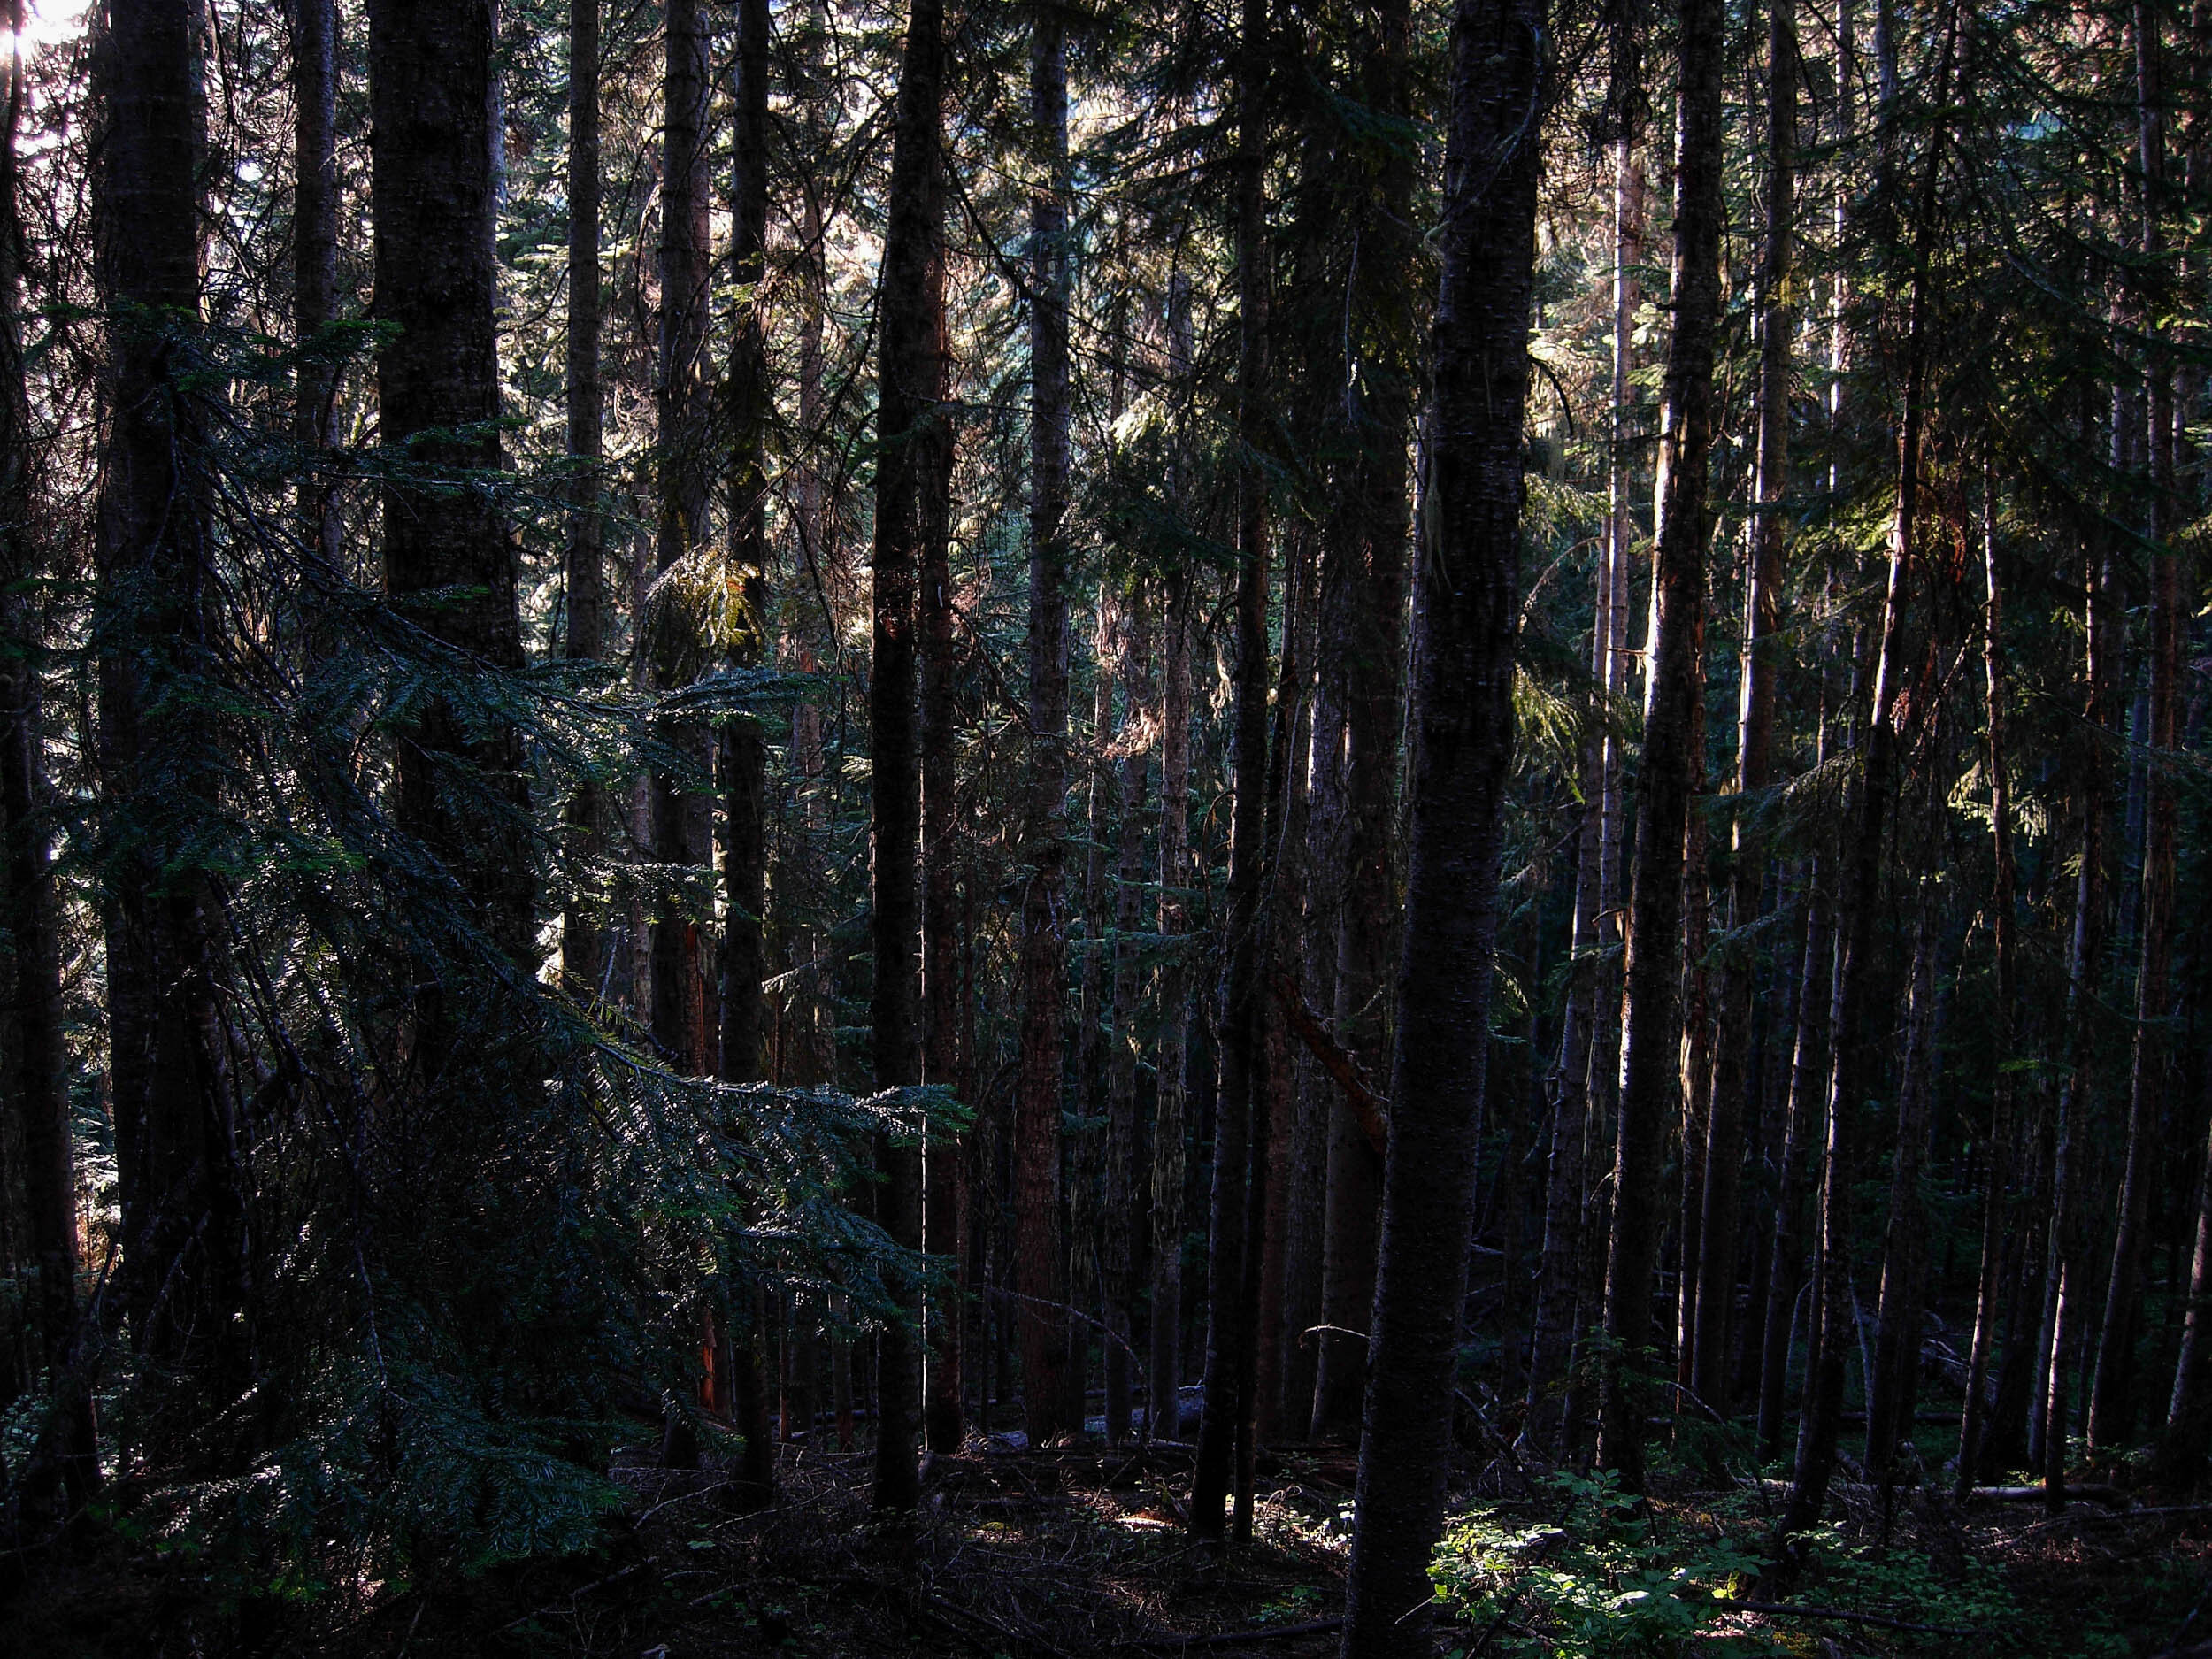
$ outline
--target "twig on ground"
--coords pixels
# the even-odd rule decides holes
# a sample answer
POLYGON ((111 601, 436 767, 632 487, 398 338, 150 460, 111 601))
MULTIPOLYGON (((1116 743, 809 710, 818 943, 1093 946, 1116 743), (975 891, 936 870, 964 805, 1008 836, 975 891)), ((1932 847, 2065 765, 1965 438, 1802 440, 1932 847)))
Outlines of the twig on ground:
POLYGON ((1982 1628, 1946 1627, 1898 1619, 1892 1617, 1832 1608, 1717 1599, 1714 1605, 1729 1610, 1763 1615, 1858 1624, 1901 1632, 1962 1637, 1982 1636, 1991 1632, 1982 1628))

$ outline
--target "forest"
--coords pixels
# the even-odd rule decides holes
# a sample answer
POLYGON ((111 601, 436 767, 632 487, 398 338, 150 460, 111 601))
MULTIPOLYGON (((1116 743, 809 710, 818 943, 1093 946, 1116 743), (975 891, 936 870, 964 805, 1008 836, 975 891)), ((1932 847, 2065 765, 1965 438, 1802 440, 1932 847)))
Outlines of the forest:
POLYGON ((0 1651, 106 1655, 2212 1655, 2212 0, 0 0, 0 1651))

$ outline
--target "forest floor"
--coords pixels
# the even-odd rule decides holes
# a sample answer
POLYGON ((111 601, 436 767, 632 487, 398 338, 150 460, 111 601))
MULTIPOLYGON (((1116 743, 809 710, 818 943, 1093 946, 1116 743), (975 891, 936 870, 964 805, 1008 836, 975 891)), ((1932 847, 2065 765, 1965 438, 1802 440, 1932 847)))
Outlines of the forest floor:
MULTIPOLYGON (((246 1619, 187 1563, 158 1563, 121 1546, 37 1570, 0 1621, 0 1651, 11 1655, 313 1655, 319 1659, 405 1659, 454 1655, 526 1659, 747 1659, 769 1655, 856 1659, 916 1655, 1050 1659, 1110 1654, 1306 1659, 1333 1652, 1347 1561, 1353 1459, 1345 1448, 1294 1448, 1263 1460, 1254 1542, 1210 1563, 1185 1535, 1187 1449, 991 1449, 972 1442, 968 1454, 928 1461, 922 1508, 910 1539, 871 1517, 868 1454, 786 1447, 774 1504, 747 1509, 726 1473, 668 1474, 636 1460, 618 1471, 630 1500, 595 1555, 505 1566, 434 1590, 368 1591, 246 1619)), ((1663 1463, 1648 1508, 1631 1507, 1604 1483, 1499 1459, 1455 1482, 1452 1531, 1440 1559, 1445 1653, 1464 1655, 2212 1655, 2212 1507, 2172 1506, 2147 1492, 2046 1517, 2039 1502, 1957 1506, 1924 1487, 1896 1492, 1887 1510, 1872 1488, 1842 1485, 1810 1563, 1786 1592, 1752 1580, 1778 1481, 1696 1479, 1663 1463), (1722 1597, 1778 1604, 1770 1613, 1724 1606, 1722 1597)))

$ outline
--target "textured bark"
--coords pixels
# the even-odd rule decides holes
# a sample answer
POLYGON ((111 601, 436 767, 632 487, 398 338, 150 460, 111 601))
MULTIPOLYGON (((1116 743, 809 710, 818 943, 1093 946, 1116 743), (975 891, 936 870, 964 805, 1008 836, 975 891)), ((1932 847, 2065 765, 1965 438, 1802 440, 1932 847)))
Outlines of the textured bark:
MULTIPOLYGON (((1787 518, 1792 352, 1796 315, 1790 303, 1798 71, 1793 0, 1770 0, 1767 76, 1768 166, 1763 253, 1759 279, 1761 344, 1754 518, 1742 653, 1735 790, 1740 796, 1753 796, 1769 785, 1777 682, 1783 664, 1777 638, 1787 518)), ((1718 1030, 1709 1120, 1697 1317, 1689 1385, 1699 1398, 1724 1413, 1728 1408, 1730 1330, 1736 1291, 1742 1165, 1752 1074, 1748 1063, 1758 963, 1740 935, 1761 918, 1766 852, 1751 818, 1740 813, 1734 821, 1726 926, 1738 937, 1723 963, 1718 1030)))
POLYGON ((248 1386, 248 1324, 230 1108, 214 1027, 211 943, 222 924, 192 834, 217 811, 219 754, 194 678, 206 671, 211 603, 202 396, 185 382, 199 362, 199 161, 204 128, 195 10, 181 0, 112 7, 95 23, 90 69, 99 129, 93 176, 95 284, 110 321, 103 377, 93 644, 96 664, 111 1074, 123 1227, 122 1294, 135 1348, 145 1358, 142 1431, 151 1462, 221 1466, 231 1459, 205 1425, 248 1386))
POLYGON ((1713 366, 1720 296, 1722 10, 1717 0, 1682 0, 1671 341, 1666 374, 1659 468, 1654 611, 1624 980, 1624 1036, 1613 1217, 1606 1279, 1597 1462, 1618 1472, 1625 1490, 1642 1490, 1646 1390, 1636 1382, 1650 1340, 1662 1160, 1678 1078, 1684 858, 1691 794, 1698 772, 1695 710, 1701 698, 1709 512, 1706 480, 1713 434, 1713 366))
MULTIPOLYGON (((0 846, 0 912, 9 939, 10 1083, 5 1102, 17 1118, 4 1143, 19 1149, 31 1283, 27 1300, 51 1404, 23 1477, 22 1502, 28 1532, 90 1502, 100 1486, 87 1333, 79 1326, 75 1169, 68 1110, 59 940, 50 852, 51 801, 43 772, 41 616, 28 588, 46 566, 45 550, 35 529, 42 459, 27 395, 20 324, 23 280, 17 138, 26 99, 20 46, 8 53, 6 104, 0 128, 0 812, 4 814, 4 843, 0 846)), ((7 0, 4 15, 12 38, 22 33, 23 0, 7 0)))
MULTIPOLYGON (((879 292, 879 368, 870 693, 874 972, 872 1004, 873 1078, 878 1088, 918 1084, 923 1079, 920 961, 918 591, 934 484, 943 469, 942 201, 941 112, 944 51, 940 0, 912 0, 897 93, 888 213, 879 292)), ((918 1470, 912 1430, 919 1383, 912 1330, 895 1320, 880 1333, 874 1504, 893 1511, 911 1511, 918 1494, 918 1470)), ((911 1250, 921 1247, 921 1155, 910 1141, 878 1137, 879 1218, 894 1241, 911 1250)), ((901 1281, 892 1287, 912 1313, 912 1286, 901 1281)))
MULTIPOLYGON (((1330 630, 1343 688, 1345 830, 1333 1003, 1328 1004, 1339 1039, 1371 1078, 1386 1075, 1392 1025, 1392 957, 1399 907, 1394 865, 1399 749, 1403 717, 1409 438, 1418 344, 1407 303, 1419 248, 1401 205, 1414 196, 1416 157, 1409 147, 1392 142, 1363 155, 1353 296, 1358 330, 1350 343, 1362 360, 1346 367, 1347 420, 1357 457, 1340 526, 1348 581, 1330 630)), ((1322 1322, 1340 1331, 1366 1332, 1374 1288, 1383 1164, 1345 1102, 1333 1099, 1328 1113, 1322 1322)), ((1373 8, 1362 71, 1365 103, 1379 119, 1403 120, 1411 110, 1408 0, 1384 0, 1373 8)), ((1369 1354, 1365 1342, 1331 1333, 1319 1341, 1311 1429, 1317 1438, 1350 1437, 1360 1424, 1369 1354)))
MULTIPOLYGON (((602 283, 600 226, 601 178, 598 79, 600 0, 570 0, 567 186, 569 213, 565 374, 568 457, 572 468, 565 572, 565 656, 573 662, 595 661, 604 649, 603 520, 599 509, 599 465, 603 452, 603 394, 601 377, 602 283)), ((577 994, 588 1000, 605 995, 610 975, 606 942, 592 910, 572 900, 563 915, 563 967, 577 994)), ((577 852, 588 861, 602 849, 606 806, 595 782, 580 782, 565 816, 577 852)))
POLYGON ((1243 461, 1238 476, 1238 566, 1234 604, 1235 652, 1228 894, 1224 931, 1225 968, 1219 1004, 1219 1087, 1215 1116, 1203 1400, 1193 1479, 1190 1531, 1202 1546, 1219 1545, 1239 1440, 1250 1440, 1255 1319, 1247 1286, 1256 1291, 1257 1266, 1249 1195, 1254 1106, 1260 1089, 1258 995, 1264 945, 1261 898, 1263 875, 1268 733, 1267 622, 1271 529, 1265 472, 1259 460, 1266 426, 1271 265, 1265 219, 1263 115, 1270 23, 1268 0, 1242 0, 1241 38, 1237 72, 1236 237, 1240 309, 1236 421, 1243 461))
POLYGON ((1393 1659, 1432 1650, 1430 1559, 1441 1526, 1450 1447, 1452 1368, 1467 1277, 1477 1138, 1486 1084, 1502 802, 1509 773, 1514 637, 1519 603, 1519 527, 1539 145, 1530 111, 1544 70, 1545 12, 1531 0, 1463 0, 1455 12, 1440 289, 1434 331, 1435 422, 1417 609, 1409 883, 1379 1261, 1342 1649, 1348 1659, 1393 1659))
MULTIPOLYGON (((689 682, 704 666, 700 609, 685 598, 705 527, 710 482, 706 360, 709 297, 709 178, 705 127, 709 86, 706 37, 698 0, 665 0, 659 259, 660 307, 656 377, 657 487, 654 588, 647 626, 652 687, 665 693, 689 682)), ((688 1076, 710 1071, 713 1035, 706 1027, 698 920, 681 897, 664 895, 650 935, 650 1030, 666 1061, 688 1076)), ((649 795, 650 851, 665 873, 677 875, 707 862, 710 850, 696 831, 694 785, 664 772, 653 777, 649 795)), ((674 744, 705 770, 705 733, 687 727, 673 734, 674 744)))

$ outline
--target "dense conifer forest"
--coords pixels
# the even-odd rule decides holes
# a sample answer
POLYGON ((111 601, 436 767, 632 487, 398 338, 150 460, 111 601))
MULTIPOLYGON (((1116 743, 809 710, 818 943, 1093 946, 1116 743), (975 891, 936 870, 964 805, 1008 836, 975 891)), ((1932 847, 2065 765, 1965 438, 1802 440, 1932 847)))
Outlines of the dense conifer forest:
POLYGON ((0 0, 0 1650, 32 1655, 2212 1655, 2212 4, 2170 0, 0 0))

